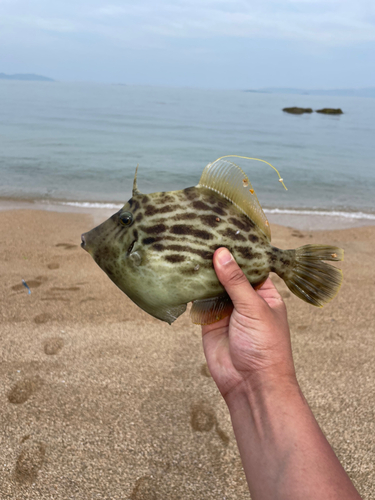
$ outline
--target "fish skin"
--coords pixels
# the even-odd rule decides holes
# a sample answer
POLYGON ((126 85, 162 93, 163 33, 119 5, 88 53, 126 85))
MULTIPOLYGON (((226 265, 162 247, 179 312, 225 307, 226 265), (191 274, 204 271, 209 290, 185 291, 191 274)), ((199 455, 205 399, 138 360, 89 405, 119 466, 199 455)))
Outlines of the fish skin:
POLYGON ((281 277, 291 269, 294 261, 294 250, 281 250, 272 246, 262 230, 230 201, 210 189, 198 186, 177 191, 135 195, 120 210, 99 226, 84 234, 85 248, 113 282, 141 308, 153 316, 170 323, 185 310, 188 302, 222 295, 226 292, 218 280, 213 267, 212 258, 216 249, 223 246, 229 249, 251 284, 255 287, 264 282, 270 272, 275 272, 281 277), (124 227, 120 221, 121 215, 127 212, 132 213, 133 221, 129 227, 124 227))

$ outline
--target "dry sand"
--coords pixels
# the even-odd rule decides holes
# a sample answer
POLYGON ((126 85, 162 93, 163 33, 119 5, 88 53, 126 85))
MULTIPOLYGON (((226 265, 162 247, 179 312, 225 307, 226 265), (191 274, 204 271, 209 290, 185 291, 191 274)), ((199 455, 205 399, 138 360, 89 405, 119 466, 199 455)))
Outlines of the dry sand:
MULTIPOLYGON (((200 328, 192 325, 186 313, 171 326, 154 319, 135 306, 105 275, 79 246, 81 233, 93 227, 91 215, 24 210, 0 212, 1 330, 0 499, 116 499, 147 500, 171 499, 238 500, 250 498, 226 407, 208 373, 202 349, 200 328), (23 277, 32 289, 30 295, 21 283, 23 277)), ((374 270, 375 226, 324 232, 300 231, 273 225, 273 244, 285 248, 310 243, 331 243, 345 248, 344 284, 337 298, 321 311, 308 305, 291 295, 279 278, 274 280, 286 301, 290 320, 294 353, 299 381, 317 419, 363 498, 374 499, 375 469, 375 337, 374 270)))

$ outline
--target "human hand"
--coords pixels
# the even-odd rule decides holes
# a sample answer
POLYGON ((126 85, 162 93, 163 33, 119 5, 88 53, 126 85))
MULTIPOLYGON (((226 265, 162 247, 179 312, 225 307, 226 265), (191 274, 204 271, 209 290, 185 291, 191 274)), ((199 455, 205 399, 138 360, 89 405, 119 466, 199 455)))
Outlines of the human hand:
POLYGON ((217 276, 232 300, 234 307, 231 316, 211 325, 202 326, 203 342, 204 350, 210 372, 225 400, 232 394, 245 389, 249 386, 254 387, 284 378, 291 382, 296 384, 295 371, 292 357, 289 328, 285 304, 269 277, 259 290, 254 290, 228 250, 224 248, 220 248, 215 252, 213 261, 217 276))

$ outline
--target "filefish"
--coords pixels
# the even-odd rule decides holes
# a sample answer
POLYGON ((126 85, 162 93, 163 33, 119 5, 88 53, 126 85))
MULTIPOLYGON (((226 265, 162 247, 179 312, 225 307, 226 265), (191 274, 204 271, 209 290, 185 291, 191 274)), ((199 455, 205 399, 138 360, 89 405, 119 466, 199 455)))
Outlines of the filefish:
POLYGON ((218 280, 213 267, 213 253, 220 247, 228 248, 253 287, 258 288, 264 283, 270 272, 277 273, 296 296, 315 306, 321 307, 336 296, 341 285, 343 277, 341 270, 322 261, 342 261, 344 251, 336 246, 316 245, 306 245, 296 249, 283 250, 271 245, 270 226, 247 176, 240 167, 230 161, 219 159, 205 167, 199 182, 196 186, 176 191, 142 194, 137 188, 137 169, 134 177, 132 197, 120 210, 99 226, 82 235, 82 246, 115 284, 136 304, 149 314, 170 324, 185 312, 188 303, 192 301, 191 318, 194 324, 208 324, 213 323, 231 314, 234 305, 218 280))

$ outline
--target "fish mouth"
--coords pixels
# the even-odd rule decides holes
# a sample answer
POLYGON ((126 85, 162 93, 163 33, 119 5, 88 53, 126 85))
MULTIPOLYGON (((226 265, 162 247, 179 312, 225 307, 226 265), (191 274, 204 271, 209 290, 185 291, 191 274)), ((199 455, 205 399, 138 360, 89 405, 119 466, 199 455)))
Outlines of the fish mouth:
POLYGON ((82 234, 81 237, 81 248, 85 249, 87 252, 86 243, 85 234, 82 234))

